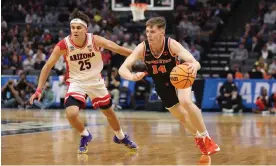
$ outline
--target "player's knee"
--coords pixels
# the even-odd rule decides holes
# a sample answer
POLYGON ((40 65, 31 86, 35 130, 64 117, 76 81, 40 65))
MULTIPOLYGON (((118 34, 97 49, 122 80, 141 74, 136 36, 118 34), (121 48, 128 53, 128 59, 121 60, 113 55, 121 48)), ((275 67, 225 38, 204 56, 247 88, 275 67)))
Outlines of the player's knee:
POLYGON ((170 109, 169 110, 174 117, 183 122, 185 122, 188 115, 186 111, 182 111, 181 107, 180 109, 181 105, 177 105, 179 106, 176 106, 170 109))
POLYGON ((191 99, 187 98, 185 100, 181 100, 180 102, 181 106, 184 106, 182 107, 187 108, 188 106, 188 108, 192 106, 193 105, 194 105, 193 101, 191 99))
POLYGON ((115 115, 114 111, 113 110, 111 106, 109 109, 102 110, 103 114, 107 117, 106 118, 110 119, 111 118, 112 119, 115 115))
POLYGON ((76 119, 79 113, 79 107, 75 106, 70 106, 66 108, 66 115, 68 119, 76 119))

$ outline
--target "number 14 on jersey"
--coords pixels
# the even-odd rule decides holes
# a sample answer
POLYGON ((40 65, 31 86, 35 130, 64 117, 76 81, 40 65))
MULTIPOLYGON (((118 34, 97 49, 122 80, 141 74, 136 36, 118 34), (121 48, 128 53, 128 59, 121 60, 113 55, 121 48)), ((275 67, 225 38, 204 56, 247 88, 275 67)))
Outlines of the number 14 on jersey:
POLYGON ((158 74, 159 72, 164 73, 168 72, 167 71, 165 65, 160 65, 159 67, 156 65, 152 65, 153 73, 154 74, 158 74))

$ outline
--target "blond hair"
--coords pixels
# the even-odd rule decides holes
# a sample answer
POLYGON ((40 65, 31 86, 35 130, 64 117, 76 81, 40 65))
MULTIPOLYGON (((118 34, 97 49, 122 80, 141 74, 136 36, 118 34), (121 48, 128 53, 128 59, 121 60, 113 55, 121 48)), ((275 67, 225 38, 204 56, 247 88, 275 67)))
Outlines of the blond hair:
POLYGON ((150 19, 146 22, 146 27, 151 26, 149 27, 156 26, 159 28, 166 29, 166 21, 164 17, 154 17, 150 19))

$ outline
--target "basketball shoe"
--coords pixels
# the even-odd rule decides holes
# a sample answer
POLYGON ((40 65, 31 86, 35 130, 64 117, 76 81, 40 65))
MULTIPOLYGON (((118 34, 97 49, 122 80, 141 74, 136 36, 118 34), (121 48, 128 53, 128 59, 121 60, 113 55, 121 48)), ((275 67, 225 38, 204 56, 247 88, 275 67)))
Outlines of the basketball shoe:
POLYGON ((118 144, 123 144, 130 149, 135 150, 139 149, 138 148, 138 147, 135 142, 131 141, 128 135, 126 134, 125 133, 125 138, 121 140, 116 137, 116 135, 114 136, 113 141, 118 144))
POLYGON ((213 154, 219 151, 220 151, 220 149, 218 145, 209 137, 206 137, 204 142, 204 138, 198 137, 199 138, 195 138, 195 141, 197 145, 200 149, 202 154, 207 155, 213 154))
POLYGON ((88 144, 88 141, 89 143, 92 139, 92 136, 88 131, 89 135, 87 136, 81 136, 80 145, 79 146, 78 153, 87 153, 88 151, 88 146, 87 148, 88 144))
POLYGON ((206 137, 204 143, 207 150, 207 154, 210 155, 215 153, 219 151, 220 151, 220 147, 209 137, 206 137))
POLYGON ((198 146, 202 154, 208 154, 207 151, 207 150, 204 143, 203 138, 199 137, 195 137, 195 142, 197 146, 197 148, 198 146))

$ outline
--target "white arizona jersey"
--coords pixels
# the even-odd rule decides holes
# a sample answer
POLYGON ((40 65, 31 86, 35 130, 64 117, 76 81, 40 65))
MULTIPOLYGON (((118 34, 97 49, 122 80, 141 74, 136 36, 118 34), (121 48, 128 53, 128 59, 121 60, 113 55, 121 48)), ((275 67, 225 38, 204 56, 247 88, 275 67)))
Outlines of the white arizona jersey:
POLYGON ((71 83, 76 82, 82 83, 83 82, 95 79, 96 76, 96 78, 100 77, 100 74, 103 68, 103 63, 101 55, 101 52, 97 49, 93 40, 93 34, 87 32, 86 37, 86 42, 83 47, 76 46, 70 38, 70 36, 65 37, 62 42, 64 42, 66 47, 66 54, 64 57, 65 63, 66 61, 67 75, 67 81, 71 83))

